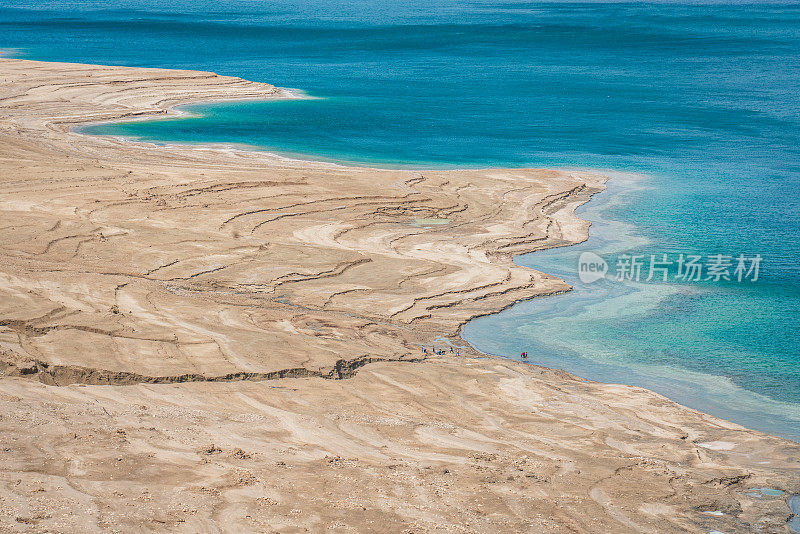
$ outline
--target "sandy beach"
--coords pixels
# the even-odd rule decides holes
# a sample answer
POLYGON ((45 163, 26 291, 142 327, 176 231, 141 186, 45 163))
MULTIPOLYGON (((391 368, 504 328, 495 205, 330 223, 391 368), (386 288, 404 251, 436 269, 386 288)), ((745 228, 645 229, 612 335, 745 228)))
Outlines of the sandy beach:
POLYGON ((479 354, 459 339, 459 330, 470 318, 500 311, 518 301, 570 290, 563 280, 513 264, 514 255, 584 241, 590 226, 573 212, 604 187, 603 175, 542 169, 386 170, 290 160, 266 153, 221 147, 167 146, 83 135, 73 129, 88 123, 174 115, 176 105, 207 101, 293 97, 274 86, 200 72, 52 63, 0 58, 0 459, 0 530, 7 532, 683 532, 789 532, 788 495, 800 493, 800 445, 694 411, 641 388, 591 382, 566 373, 479 354))

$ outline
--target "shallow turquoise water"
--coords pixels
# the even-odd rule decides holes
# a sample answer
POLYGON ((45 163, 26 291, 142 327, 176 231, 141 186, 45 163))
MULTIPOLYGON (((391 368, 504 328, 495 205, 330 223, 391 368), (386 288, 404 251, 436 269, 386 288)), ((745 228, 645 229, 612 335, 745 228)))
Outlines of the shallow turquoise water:
POLYGON ((641 180, 617 174, 609 190, 581 211, 596 223, 590 241, 577 247, 527 255, 517 261, 576 282, 576 290, 569 295, 526 302, 498 315, 474 320, 463 336, 481 350, 512 357, 527 349, 533 362, 565 368, 584 377, 643 385, 680 401, 749 426, 800 439, 800 103, 800 6, 778 4, 453 2, 266 2, 244 1, 178 3, 167 9, 154 2, 131 0, 112 10, 90 2, 10 2, 0 9, 0 47, 21 58, 204 69, 301 89, 318 98, 296 101, 194 106, 194 118, 92 127, 93 133, 133 136, 156 141, 243 143, 295 155, 367 164, 458 167, 521 166, 590 167, 647 175, 641 180), (584 249, 601 253, 612 265, 624 254, 761 254, 763 261, 758 282, 579 283, 576 257, 584 249))

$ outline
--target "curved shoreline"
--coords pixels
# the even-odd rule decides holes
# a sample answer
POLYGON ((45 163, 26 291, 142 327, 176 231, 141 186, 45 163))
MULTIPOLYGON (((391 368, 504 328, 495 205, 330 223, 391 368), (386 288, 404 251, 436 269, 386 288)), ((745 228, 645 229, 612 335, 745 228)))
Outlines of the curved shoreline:
MULTIPOLYGON (((589 223, 574 216, 574 209, 588 200, 594 192, 601 190, 604 177, 583 171, 533 171, 529 169, 481 169, 437 170, 384 169, 373 167, 349 167, 345 165, 287 158, 270 152, 258 153, 246 150, 223 148, 213 145, 173 145, 161 146, 153 143, 123 139, 105 139, 121 150, 148 148, 161 154, 176 153, 180 158, 186 150, 193 151, 200 150, 219 155, 231 155, 237 158, 253 157, 259 160, 264 157, 295 167, 304 168, 334 167, 338 170, 368 173, 396 173, 402 175, 416 175, 422 172, 449 175, 457 173, 544 172, 562 176, 576 184, 566 191, 554 190, 553 196, 543 198, 544 210, 555 204, 558 208, 550 222, 556 221, 559 227, 558 237, 534 238, 535 245, 527 247, 523 240, 519 245, 503 247, 509 250, 498 254, 506 262, 512 262, 514 256, 553 246, 566 246, 584 241, 588 236, 589 223), (588 186, 574 179, 571 174, 594 180, 588 186)), ((275 86, 204 73, 176 71, 182 79, 203 90, 196 93, 164 98, 160 95, 138 95, 132 110, 128 103, 123 111, 102 110, 100 122, 142 120, 167 116, 181 116, 174 107, 209 101, 237 101, 260 98, 254 93, 262 92, 261 98, 286 98, 275 86), (223 87, 221 91, 214 87, 206 88, 199 84, 210 80, 223 87)), ((549 283, 540 291, 532 281, 510 288, 526 292, 523 296, 509 300, 501 298, 498 305, 502 309, 528 298, 567 290, 569 286, 561 280, 537 272, 549 283)), ((43 119, 41 129, 55 130, 71 136, 77 128, 99 122, 95 117, 56 116, 43 119)), ((472 318, 489 313, 498 308, 489 308, 458 317, 455 330, 447 334, 453 335, 472 318)), ((154 81, 174 81, 176 77, 170 71, 161 69, 143 69, 155 74, 154 81)), ((81 68, 86 66, 69 64, 50 64, 20 60, 9 60, 29 64, 56 65, 60 68, 71 66, 81 68)), ((103 138, 94 137, 82 144, 102 144, 103 138)), ((489 285, 508 290, 505 284, 492 281, 489 285)), ((142 70, 122 67, 123 72, 137 72, 142 70)), ((524 224, 536 221, 524 219, 524 224)), ((120 100, 127 97, 114 95, 120 100)), ((513 267, 527 271, 525 267, 513 267)), ((115 67, 100 67, 105 70, 115 67)), ((417 319, 412 316, 410 323, 417 319)), ((481 295, 482 301, 488 297, 481 295)))
MULTIPOLYGON (((120 116, 163 115, 180 102, 275 95, 275 87, 207 73, 48 63, 0 58, 0 77, 11 82, 0 89, 0 210, 5 220, 0 273, 0 347, 6 367, 0 383, 0 407, 17 417, 0 419, 0 437, 9 440, 16 463, 0 468, 2 475, 26 481, 19 486, 0 486, 5 502, 31 502, 20 487, 39 482, 53 511, 69 498, 63 487, 118 514, 110 524, 149 525, 160 531, 185 523, 198 530, 209 522, 236 530, 324 527, 339 521, 365 531, 376 520, 395 529, 452 529, 473 521, 477 531, 680 532, 714 528, 743 533, 755 524, 784 529, 788 510, 784 498, 755 499, 747 494, 754 486, 800 492, 800 446, 688 409, 641 388, 579 380, 567 373, 465 351, 459 357, 424 355, 419 348, 444 333, 454 335, 469 318, 540 295, 569 289, 563 280, 513 264, 516 254, 583 241, 590 225, 573 212, 603 186, 604 178, 590 173, 528 169, 434 170, 414 171, 335 166, 277 159, 265 153, 149 144, 89 137, 69 131, 78 122, 120 116), (165 520, 146 498, 132 511, 128 506, 145 486, 170 510, 165 520), (189 496, 194 514, 168 499, 178 488, 189 496), (450 224, 427 228, 411 225, 416 218, 450 219, 450 224), (58 370, 58 386, 42 384, 42 369, 58 370), (357 495, 359 511, 339 515, 350 508, 342 495, 357 495), (308 496, 322 481, 331 492, 309 501, 308 496), (241 379, 281 377, 279 387, 241 379), (159 377, 190 377, 194 383, 165 384, 159 377), (351 377, 349 368, 374 360, 351 377), (447 486, 446 502, 434 492, 447 486), (349 380, 325 380, 346 373, 349 380)), ((106 521, 95 516, 67 517, 55 512, 36 521, 64 532, 106 521)))
MULTIPOLYGON (((705 395, 689 396, 680 394, 680 385, 674 386, 672 391, 664 391, 651 376, 649 382, 640 374, 633 375, 633 370, 628 371, 621 366, 614 375, 606 371, 605 376, 565 364, 561 365, 556 361, 536 357, 522 362, 565 371, 580 379, 619 384, 636 385, 659 393, 677 402, 706 413, 791 440, 797 441, 796 437, 787 434, 787 430, 776 427, 767 427, 741 413, 727 411, 711 400, 712 391, 707 391, 705 395), (638 378, 625 379, 627 373, 638 378)), ((354 166, 369 169, 421 172, 426 170, 455 171, 471 170, 484 171, 492 169, 476 165, 459 165, 419 166, 412 164, 400 164, 389 167, 382 166, 381 162, 353 161, 317 158, 311 153, 295 155, 253 145, 218 142, 201 142, 159 141, 120 134, 111 134, 87 132, 82 128, 95 126, 91 124, 77 127, 73 130, 83 134, 109 137, 118 141, 146 143, 160 147, 180 146, 208 149, 252 151, 264 152, 274 157, 301 164, 307 162, 330 165, 346 168, 354 166)), ((523 361, 515 357, 484 349, 464 337, 463 332, 476 319, 499 314, 529 300, 566 294, 573 289, 569 288, 513 301, 499 308, 480 313, 466 319, 458 327, 455 335, 431 342, 430 345, 446 349, 450 346, 468 347, 487 356, 523 361)), ((611 169, 597 169, 577 166, 566 168, 553 168, 557 171, 595 174, 608 177, 619 176, 632 181, 628 185, 630 192, 640 188, 632 184, 652 177, 611 169)), ((215 105, 225 101, 179 105, 170 109, 178 112, 178 119, 199 115, 181 108, 197 105, 215 105)), ((524 268, 534 268, 519 262, 519 258, 533 253, 523 252, 513 258, 514 263, 524 268)), ((741 394, 758 396, 758 394, 730 383, 730 387, 738 388, 741 394)), ((699 374, 692 380, 680 384, 701 386, 699 374)), ((133 120, 169 120, 175 118, 158 116, 153 118, 144 117, 133 120)), ((725 377, 714 374, 701 375, 711 382, 725 377)), ((641 245, 646 239, 637 235, 627 246, 634 242, 641 245)), ((587 233, 593 224, 592 219, 587 218, 587 233)), ((562 246, 572 246, 586 242, 586 239, 562 246)), ((613 367, 602 363, 589 362, 600 367, 613 367)), ((119 124, 119 121, 106 121, 105 124, 119 124)), ((557 276, 564 281, 564 272, 557 276)), ((550 272, 545 268, 538 268, 543 272, 550 272)))
POLYGON ((596 381, 636 385, 655 391, 678 403, 738 424, 798 442, 800 438, 795 422, 800 421, 797 404, 775 399, 736 383, 721 373, 710 370, 701 371, 680 365, 654 366, 644 357, 638 362, 616 361, 614 351, 599 354, 590 350, 599 346, 574 326, 569 326, 566 333, 579 343, 583 341, 586 345, 572 344, 545 334, 513 336, 509 334, 493 337, 492 330, 524 329, 528 319, 547 331, 554 331, 560 317, 573 317, 585 322, 587 310, 599 310, 606 314, 613 309, 613 302, 629 294, 642 295, 633 313, 630 299, 620 317, 644 316, 657 310, 663 303, 682 291, 678 286, 651 286, 597 288, 595 284, 584 284, 577 280, 576 266, 581 252, 590 251, 605 257, 627 251, 639 251, 653 241, 636 233, 636 227, 609 217, 608 210, 625 203, 624 197, 641 186, 637 176, 630 184, 616 181, 613 174, 608 189, 578 210, 578 215, 592 221, 592 234, 589 240, 568 250, 545 250, 515 259, 518 264, 546 272, 575 283, 574 291, 555 302, 524 303, 505 315, 489 316, 470 323, 463 335, 478 349, 493 355, 510 354, 515 361, 514 338, 525 340, 517 343, 536 355, 532 362, 547 367, 555 367, 596 381))

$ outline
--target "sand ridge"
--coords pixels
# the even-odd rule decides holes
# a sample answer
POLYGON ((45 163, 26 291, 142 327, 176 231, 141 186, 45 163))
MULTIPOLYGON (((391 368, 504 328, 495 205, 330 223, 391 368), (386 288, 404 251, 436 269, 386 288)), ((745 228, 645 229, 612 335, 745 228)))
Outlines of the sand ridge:
POLYGON ((216 147, 164 146, 81 135, 73 127, 93 122, 175 114, 175 105, 210 100, 293 97, 272 86, 209 73, 51 63, 0 58, 0 346, 2 357, 0 440, 5 451, 0 469, 1 526, 12 531, 391 531, 678 532, 707 530, 785 532, 789 511, 783 498, 753 499, 744 492, 755 484, 798 492, 800 447, 687 409, 643 389, 586 382, 565 373, 484 357, 468 348, 436 357, 420 349, 443 335, 458 343, 458 330, 470 318, 502 309, 519 300, 569 290, 565 281, 513 264, 513 255, 584 240, 589 226, 573 210, 603 188, 604 177, 592 173, 529 169, 418 171, 359 168, 291 160, 264 153, 216 147), (700 446, 715 441, 735 444, 726 450, 700 446))

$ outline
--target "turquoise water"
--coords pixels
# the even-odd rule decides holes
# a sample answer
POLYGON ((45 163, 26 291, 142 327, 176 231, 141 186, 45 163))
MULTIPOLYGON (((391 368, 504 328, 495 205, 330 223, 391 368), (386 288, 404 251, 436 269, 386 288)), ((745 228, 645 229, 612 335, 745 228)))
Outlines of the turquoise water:
POLYGON ((800 440, 800 53, 800 6, 790 4, 664 3, 408 2, 259 2, 253 1, 177 2, 167 9, 155 2, 129 0, 112 9, 90 2, 11 2, 0 8, 0 46, 13 56, 44 60, 204 69, 302 90, 317 98, 292 101, 193 106, 190 118, 91 127, 91 133, 131 136, 160 142, 239 143, 288 154, 365 164, 426 167, 549 166, 613 170, 611 188, 580 211, 595 223, 590 240, 581 246, 521 256, 517 262, 564 277, 577 287, 571 294, 522 303, 498 315, 477 319, 465 328, 464 337, 480 350, 511 357, 528 350, 532 362, 564 368, 588 378, 643 385, 686 404, 753 427, 800 440), (596 251, 612 265, 626 254, 761 255, 758 281, 580 282, 576 268, 580 251, 596 251))

